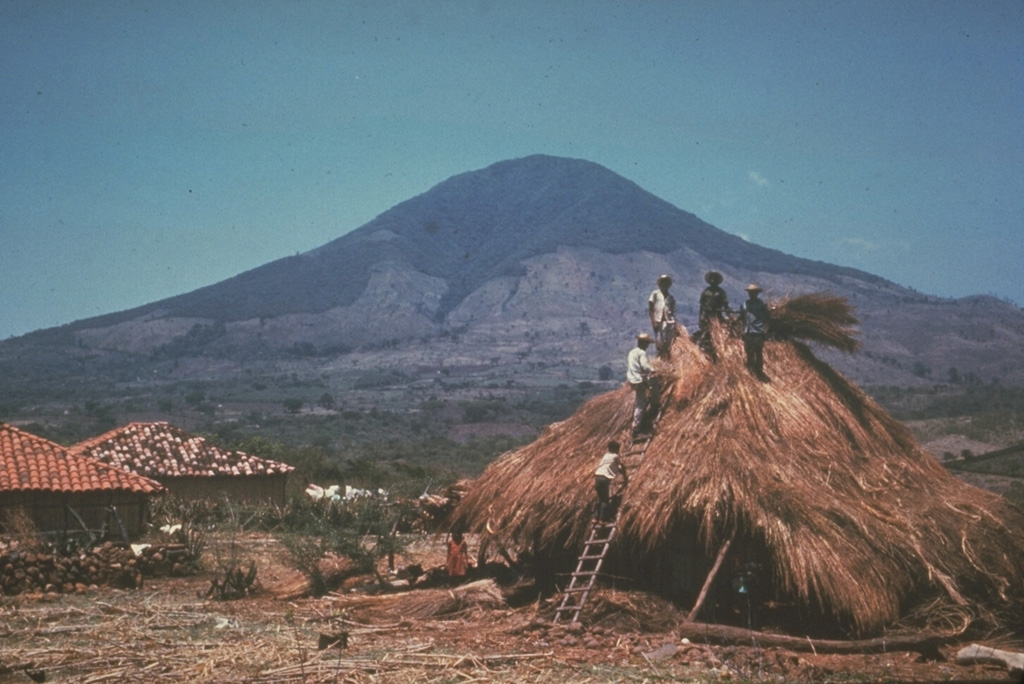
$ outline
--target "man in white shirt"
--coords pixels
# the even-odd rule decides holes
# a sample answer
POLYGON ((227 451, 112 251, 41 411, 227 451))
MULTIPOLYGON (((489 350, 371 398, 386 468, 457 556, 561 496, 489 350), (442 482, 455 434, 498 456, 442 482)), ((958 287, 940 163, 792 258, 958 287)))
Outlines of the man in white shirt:
POLYGON ((647 356, 647 349, 654 340, 648 335, 644 333, 637 335, 637 346, 630 351, 627 357, 626 381, 635 392, 635 402, 632 429, 633 436, 637 435, 647 411, 650 386, 650 379, 654 372, 653 368, 647 356))
POLYGON ((616 440, 608 441, 607 451, 603 456, 595 473, 595 489, 598 499, 598 503, 595 511, 594 522, 599 524, 611 522, 612 516, 612 509, 610 499, 610 484, 621 474, 623 481, 623 487, 628 486, 628 477, 626 469, 619 456, 620 445, 616 440))
POLYGON ((657 288, 651 293, 648 303, 649 314, 656 341, 656 346, 659 356, 666 358, 670 356, 672 342, 676 334, 675 309, 675 300, 673 295, 668 292, 673 282, 670 276, 663 274, 657 279, 657 288))

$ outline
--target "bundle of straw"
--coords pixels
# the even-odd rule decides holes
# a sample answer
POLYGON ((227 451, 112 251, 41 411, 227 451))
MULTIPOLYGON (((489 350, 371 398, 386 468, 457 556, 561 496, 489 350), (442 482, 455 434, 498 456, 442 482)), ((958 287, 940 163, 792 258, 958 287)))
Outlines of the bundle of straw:
POLYGON ((771 332, 774 337, 785 339, 796 339, 824 344, 846 352, 854 352, 860 348, 860 342, 854 337, 858 332, 852 328, 861 322, 853 315, 852 308, 846 298, 828 293, 812 293, 782 300, 773 306, 771 318, 771 332))
POLYGON ((401 616, 424 619, 453 615, 474 607, 487 608, 491 609, 505 607, 506 603, 500 589, 492 579, 485 579, 447 589, 425 590, 406 593, 400 602, 399 612, 401 616))

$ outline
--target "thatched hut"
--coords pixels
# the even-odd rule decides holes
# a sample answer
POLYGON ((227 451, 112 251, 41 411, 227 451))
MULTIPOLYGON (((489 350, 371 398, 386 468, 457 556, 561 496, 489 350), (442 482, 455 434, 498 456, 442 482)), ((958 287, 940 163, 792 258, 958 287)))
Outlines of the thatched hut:
MULTIPOLYGON (((723 548, 729 547, 710 596, 728 595, 730 582, 744 567, 758 570, 763 604, 791 607, 790 615, 832 631, 872 634, 913 614, 924 616, 987 614, 1024 616, 1024 515, 1002 498, 958 481, 916 443, 909 431, 848 380, 815 357, 801 338, 852 350, 856 345, 848 327, 855 322, 844 300, 818 295, 775 304, 774 334, 764 348, 766 378, 758 378, 746 368, 742 341, 722 325, 712 329, 719 360, 714 364, 685 335, 676 340, 670 361, 661 362, 663 415, 642 462, 631 469, 619 529, 604 571, 668 595, 686 608, 693 606, 723 548)), ((535 442, 500 458, 473 484, 454 514, 454 523, 488 535, 508 549, 527 552, 564 572, 582 547, 593 509, 593 470, 609 439, 628 440, 633 393, 626 386, 590 400, 573 416, 548 428, 535 442)), ((710 599, 704 617, 722 619, 714 610, 710 599)))
POLYGON ((57 531, 106 530, 116 537, 122 530, 129 536, 139 535, 143 529, 150 497, 163 491, 160 484, 150 479, 71 453, 60 445, 7 424, 0 423, 0 528, 13 516, 23 512, 39 532, 57 531))
POLYGON ((169 494, 185 499, 227 498, 233 501, 285 504, 287 477, 295 468, 284 463, 261 458, 236 450, 221 448, 204 438, 164 422, 134 422, 78 444, 71 448, 73 452, 157 481, 166 488, 169 494))

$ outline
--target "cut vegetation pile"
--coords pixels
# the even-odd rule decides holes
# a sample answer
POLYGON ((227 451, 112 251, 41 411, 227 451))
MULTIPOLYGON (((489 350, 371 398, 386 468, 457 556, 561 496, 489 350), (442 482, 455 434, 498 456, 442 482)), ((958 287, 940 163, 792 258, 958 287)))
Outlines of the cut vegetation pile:
POLYGON ((346 605, 351 614, 363 621, 382 622, 406 619, 448 619, 477 610, 488 610, 508 607, 501 590, 493 579, 483 579, 447 588, 423 589, 407 592, 363 597, 351 597, 346 600, 346 605))

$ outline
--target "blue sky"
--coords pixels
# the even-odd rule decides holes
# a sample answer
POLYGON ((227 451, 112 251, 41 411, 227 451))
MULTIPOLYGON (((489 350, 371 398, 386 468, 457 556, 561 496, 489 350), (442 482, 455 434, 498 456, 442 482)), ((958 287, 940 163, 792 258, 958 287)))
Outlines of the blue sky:
POLYGON ((780 0, 432 2, 261 0, 31 2, 0 0, 0 334, 2 338, 142 304, 205 286, 275 259, 318 247, 457 173, 536 153, 587 159, 600 164, 728 232, 796 255, 860 268, 933 295, 994 294, 1024 305, 1024 4, 1017 0, 947 1, 780 0))

